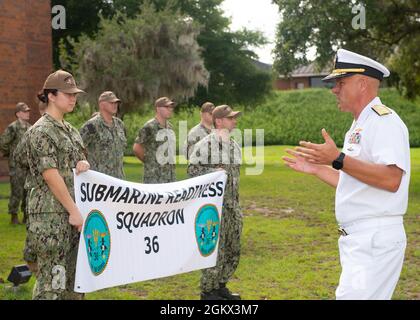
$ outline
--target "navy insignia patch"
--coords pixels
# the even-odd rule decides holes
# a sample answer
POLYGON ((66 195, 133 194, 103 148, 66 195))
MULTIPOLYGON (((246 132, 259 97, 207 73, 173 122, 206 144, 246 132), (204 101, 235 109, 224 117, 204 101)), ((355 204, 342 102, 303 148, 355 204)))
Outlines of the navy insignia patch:
POLYGON ((64 80, 65 83, 70 85, 75 86, 75 81, 73 77, 69 76, 70 77, 66 77, 64 80))
POLYGON ((85 222, 83 234, 85 242, 88 260, 92 273, 96 276, 100 275, 105 270, 110 256, 111 242, 110 232, 105 218, 101 212, 97 210, 92 210, 89 214, 85 222))
POLYGON ((198 248, 201 255, 205 257, 211 255, 214 251, 219 238, 220 222, 218 211, 215 205, 208 204, 201 207, 198 212, 196 217, 195 224, 195 232, 198 248))
POLYGON ((91 123, 90 122, 87 126, 87 128, 90 134, 94 134, 96 131, 94 125, 91 123))

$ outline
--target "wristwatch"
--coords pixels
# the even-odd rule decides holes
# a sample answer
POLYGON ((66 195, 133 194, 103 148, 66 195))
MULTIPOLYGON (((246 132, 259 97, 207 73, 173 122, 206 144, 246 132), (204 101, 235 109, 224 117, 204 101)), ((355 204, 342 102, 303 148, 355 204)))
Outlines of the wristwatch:
POLYGON ((332 162, 332 167, 335 169, 339 170, 343 168, 343 162, 345 155, 345 153, 341 152, 339 156, 332 162))

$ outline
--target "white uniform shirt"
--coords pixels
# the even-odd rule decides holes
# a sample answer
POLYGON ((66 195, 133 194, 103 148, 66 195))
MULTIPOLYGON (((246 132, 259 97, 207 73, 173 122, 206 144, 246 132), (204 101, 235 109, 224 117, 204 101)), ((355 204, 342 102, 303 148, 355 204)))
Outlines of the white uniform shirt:
POLYGON ((368 185, 340 170, 339 180, 336 192, 335 208, 337 221, 341 225, 357 220, 375 217, 394 216, 403 215, 406 211, 408 203, 408 192, 410 176, 410 153, 408 131, 404 123, 393 110, 391 114, 380 116, 370 107, 383 104, 377 96, 362 111, 358 119, 354 121, 350 129, 346 134, 342 151, 347 155, 360 160, 377 164, 395 165, 404 171, 399 189, 394 193, 368 185))

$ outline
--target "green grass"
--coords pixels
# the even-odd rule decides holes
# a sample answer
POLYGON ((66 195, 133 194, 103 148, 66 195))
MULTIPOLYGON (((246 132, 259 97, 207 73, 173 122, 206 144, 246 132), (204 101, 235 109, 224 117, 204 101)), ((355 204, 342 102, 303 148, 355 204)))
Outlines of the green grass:
MULTIPOLYGON (((334 216, 334 190, 312 177, 293 172, 282 164, 281 157, 286 146, 271 146, 265 148, 265 167, 262 175, 248 176, 244 174, 245 166, 242 170, 240 193, 244 216, 244 227, 242 237, 242 253, 239 266, 229 285, 231 289, 240 293, 246 299, 334 299, 334 293, 339 279, 340 271, 337 242, 336 224, 334 216)), ((405 224, 408 240, 405 261, 400 280, 394 295, 394 299, 420 299, 419 280, 420 249, 419 245, 420 221, 418 214, 420 210, 420 149, 412 149, 412 174, 408 212, 405 217, 405 224)), ((103 290, 85 295, 87 299, 198 299, 200 271, 103 290)), ((24 263, 22 253, 25 235, 25 226, 10 226, 7 211, 8 183, 1 183, 0 188, 0 239, 0 277, 5 281, 13 265, 24 263)), ((34 278, 14 292, 8 283, 0 283, 0 299, 30 299, 34 278)), ((125 170, 129 181, 140 181, 143 169, 138 160, 127 156, 125 160, 125 170)), ((186 166, 177 166, 177 175, 179 180, 186 178, 186 166)))

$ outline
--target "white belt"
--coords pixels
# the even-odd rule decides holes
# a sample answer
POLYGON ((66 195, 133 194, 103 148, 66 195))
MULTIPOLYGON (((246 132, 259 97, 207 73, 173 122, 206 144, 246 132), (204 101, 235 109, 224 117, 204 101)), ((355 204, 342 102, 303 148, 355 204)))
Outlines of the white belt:
POLYGON ((344 236, 360 231, 372 228, 377 228, 377 227, 393 225, 403 224, 403 216, 387 216, 385 217, 370 218, 359 220, 345 224, 341 225, 338 230, 340 234, 344 236))

